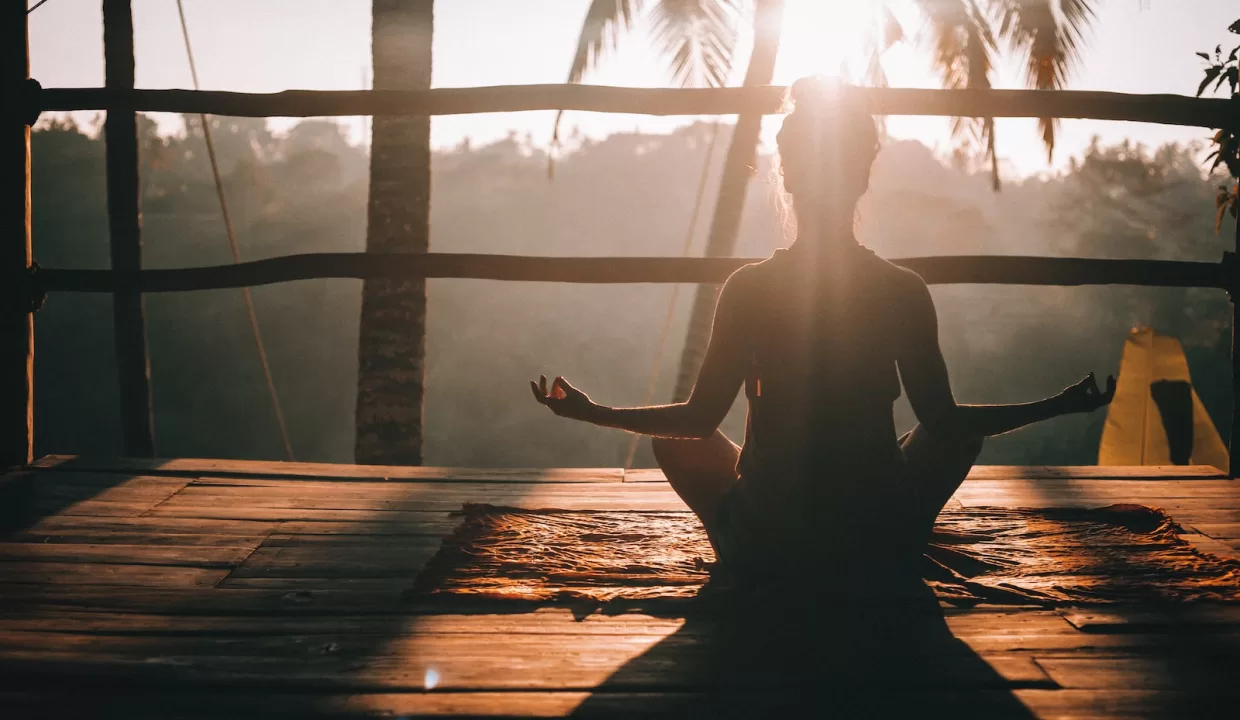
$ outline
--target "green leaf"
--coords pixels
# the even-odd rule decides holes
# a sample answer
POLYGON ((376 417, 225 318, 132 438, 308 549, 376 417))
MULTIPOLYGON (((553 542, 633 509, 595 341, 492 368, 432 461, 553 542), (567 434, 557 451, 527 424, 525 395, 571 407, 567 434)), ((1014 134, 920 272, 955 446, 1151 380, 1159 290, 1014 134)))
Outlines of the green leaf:
POLYGON ((1217 91, 1224 81, 1228 81, 1234 94, 1238 78, 1238 68, 1232 67, 1227 70, 1219 79, 1215 86, 1214 90, 1217 91))
POLYGON ((1205 76, 1198 89, 1196 94, 1199 98, 1204 92, 1211 82, 1220 76, 1222 70, 1222 66, 1214 66, 1205 70, 1205 76))

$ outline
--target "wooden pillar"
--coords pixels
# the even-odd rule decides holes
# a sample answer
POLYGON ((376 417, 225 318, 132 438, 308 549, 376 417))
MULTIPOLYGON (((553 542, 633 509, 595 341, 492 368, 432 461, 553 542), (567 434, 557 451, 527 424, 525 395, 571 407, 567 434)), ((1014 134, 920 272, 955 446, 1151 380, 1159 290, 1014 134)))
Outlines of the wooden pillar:
MULTIPOLYGON (((0 276, 12 290, 11 277, 27 271, 31 264, 30 132, 26 110, 15 98, 22 97, 29 77, 27 18, 24 3, 7 2, 0 11, 0 90, 6 99, 0 113, 0 276)), ((32 461, 33 441, 33 317, 20 302, 1 302, 0 307, 0 470, 32 461)))
MULTIPOLYGON (((1230 297, 1232 312, 1232 345, 1231 350, 1233 402, 1229 440, 1229 474, 1231 478, 1240 477, 1240 333, 1237 328, 1240 324, 1240 217, 1236 222, 1235 234, 1237 255, 1233 256, 1229 268, 1230 297)), ((1240 204, 1240 197, 1235 201, 1240 204)))
MULTIPOLYGON (((114 108, 108 111, 105 125, 107 189, 112 270, 124 273, 140 271, 142 250, 139 166, 136 113, 132 109, 114 108)), ((141 292, 119 289, 113 293, 114 335, 125 455, 149 457, 154 455, 153 421, 143 298, 141 292)), ((135 68, 132 9, 130 0, 103 0, 105 86, 112 89, 130 89, 134 88, 135 68)))

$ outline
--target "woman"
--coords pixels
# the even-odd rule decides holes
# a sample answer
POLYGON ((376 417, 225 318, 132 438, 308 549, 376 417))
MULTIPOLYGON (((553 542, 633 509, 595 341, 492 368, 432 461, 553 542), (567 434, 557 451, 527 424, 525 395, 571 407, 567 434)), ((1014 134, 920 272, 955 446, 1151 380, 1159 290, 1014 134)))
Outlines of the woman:
POLYGON ((817 79, 804 79, 790 89, 792 109, 777 136, 782 179, 797 218, 797 241, 764 261, 738 269, 727 281, 718 300, 711 339, 695 386, 687 402, 661 406, 618 408, 602 406, 558 376, 549 388, 545 376, 531 385, 537 400, 561 416, 651 436, 656 460, 673 488, 702 521, 722 566, 751 577, 794 573, 812 565, 856 573, 855 578, 888 576, 919 555, 937 515, 965 478, 981 449, 982 439, 1063 414, 1093 411, 1111 401, 1114 379, 1100 392, 1092 375, 1054 397, 1017 405, 960 405, 954 400, 939 344, 935 305, 921 276, 883 260, 856 241, 853 231, 856 203, 866 191, 879 143, 873 119, 844 93, 817 79), (743 384, 749 404, 744 445, 740 449, 717 429, 743 384), (902 384, 920 424, 898 439, 892 412, 902 384))

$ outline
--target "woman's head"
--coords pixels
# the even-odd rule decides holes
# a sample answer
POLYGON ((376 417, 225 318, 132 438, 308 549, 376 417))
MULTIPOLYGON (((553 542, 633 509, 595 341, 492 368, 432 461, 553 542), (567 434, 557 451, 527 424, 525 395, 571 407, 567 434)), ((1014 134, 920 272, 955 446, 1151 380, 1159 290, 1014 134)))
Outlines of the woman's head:
POLYGON ((845 213, 850 223, 855 204, 868 187, 871 167, 878 150, 878 136, 873 118, 846 87, 813 76, 793 83, 786 100, 792 110, 785 117, 777 137, 783 186, 804 212, 807 206, 835 215, 845 213))

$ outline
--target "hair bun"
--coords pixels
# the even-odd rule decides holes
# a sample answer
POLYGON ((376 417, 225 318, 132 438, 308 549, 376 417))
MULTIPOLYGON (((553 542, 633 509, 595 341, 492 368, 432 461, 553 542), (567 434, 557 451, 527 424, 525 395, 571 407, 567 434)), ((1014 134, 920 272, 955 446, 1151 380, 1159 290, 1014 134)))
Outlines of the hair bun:
POLYGON ((854 87, 833 78, 821 76, 809 76, 795 81, 789 89, 786 98, 788 114, 785 118, 785 127, 790 123, 802 134, 827 131, 852 137, 859 144, 876 147, 879 141, 874 119, 854 87))
POLYGON ((845 103, 848 94, 846 85, 837 79, 816 75, 801 78, 795 81, 788 92, 793 111, 800 109, 811 109, 815 110, 845 103))

